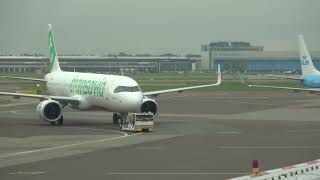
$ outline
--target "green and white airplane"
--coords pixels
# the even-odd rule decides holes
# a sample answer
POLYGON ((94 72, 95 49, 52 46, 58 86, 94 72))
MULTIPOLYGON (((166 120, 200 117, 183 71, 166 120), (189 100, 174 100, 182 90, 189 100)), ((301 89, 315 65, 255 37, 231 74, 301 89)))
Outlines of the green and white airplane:
POLYGON ((91 110, 102 109, 107 111, 114 112, 113 117, 113 123, 117 124, 119 120, 124 120, 129 112, 151 112, 156 116, 158 113, 158 105, 156 101, 150 98, 161 94, 173 92, 181 92, 187 90, 214 86, 218 86, 221 82, 221 77, 220 66, 218 66, 218 79, 215 84, 211 84, 179 88, 147 92, 142 92, 137 82, 130 77, 115 75, 108 75, 89 73, 69 72, 65 72, 60 69, 52 28, 49 23, 49 40, 50 54, 49 73, 45 75, 44 79, 38 79, 19 77, 15 77, 1 76, 9 78, 28 80, 41 82, 45 82, 48 90, 49 95, 38 95, 17 93, 5 92, 0 92, 0 95, 32 98, 36 98, 41 100, 36 109, 36 112, 40 119, 50 122, 50 124, 63 124, 63 107, 68 106, 74 109, 83 110, 91 110))

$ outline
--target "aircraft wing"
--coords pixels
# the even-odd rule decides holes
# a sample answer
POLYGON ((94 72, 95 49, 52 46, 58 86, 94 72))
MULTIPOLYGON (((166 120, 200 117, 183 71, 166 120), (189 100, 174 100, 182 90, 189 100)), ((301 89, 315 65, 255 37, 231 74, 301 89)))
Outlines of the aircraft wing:
POLYGON ((274 86, 258 85, 248 85, 249 87, 253 87, 266 88, 281 89, 293 90, 300 91, 316 92, 320 92, 320 88, 304 88, 288 87, 274 86))
POLYGON ((275 75, 269 74, 263 74, 266 76, 270 77, 274 77, 284 79, 299 80, 303 80, 303 79, 300 75, 300 77, 286 76, 275 75))
POLYGON ((18 93, 4 92, 0 92, 0 96, 7 96, 20 97, 35 98, 41 100, 54 100, 65 103, 75 104, 75 105, 79 104, 79 99, 72 97, 56 96, 42 95, 28 94, 18 93))
POLYGON ((146 96, 156 96, 160 94, 175 92, 179 92, 180 93, 184 91, 189 90, 201 88, 215 86, 217 86, 221 84, 221 76, 220 65, 218 65, 218 79, 216 83, 212 84, 200 85, 196 86, 184 87, 171 89, 161 90, 148 92, 142 93, 146 96))
POLYGON ((44 79, 28 78, 26 77, 20 77, 6 76, 0 76, 2 78, 16 79, 27 80, 33 81, 46 82, 46 80, 44 79))

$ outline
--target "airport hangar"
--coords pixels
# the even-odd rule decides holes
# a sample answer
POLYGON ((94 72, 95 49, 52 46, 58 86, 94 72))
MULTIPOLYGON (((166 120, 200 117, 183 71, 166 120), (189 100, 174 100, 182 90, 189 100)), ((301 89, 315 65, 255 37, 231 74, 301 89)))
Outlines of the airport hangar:
MULTIPOLYGON (((219 63, 223 70, 229 72, 272 72, 295 71, 301 71, 298 51, 264 51, 264 46, 253 46, 248 42, 231 42, 221 41, 219 42, 214 42, 201 46, 201 55, 185 56, 104 56, 59 56, 59 60, 61 64, 62 69, 68 71, 106 73, 133 72, 183 72, 206 71, 216 70, 219 63)), ((45 70, 49 61, 48 57, 34 56, 0 56, 0 73, 7 72, 29 72, 45 70)), ((311 51, 310 54, 314 62, 316 67, 320 69, 320 51, 311 51)))

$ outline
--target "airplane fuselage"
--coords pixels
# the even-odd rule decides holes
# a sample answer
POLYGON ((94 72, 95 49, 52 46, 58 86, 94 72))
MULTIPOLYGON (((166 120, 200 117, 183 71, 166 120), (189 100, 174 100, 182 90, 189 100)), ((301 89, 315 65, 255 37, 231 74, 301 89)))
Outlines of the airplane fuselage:
POLYGON ((303 79, 303 84, 308 87, 313 88, 320 88, 320 75, 306 75, 308 76, 304 76, 303 79))
POLYGON ((80 104, 76 108, 82 110, 87 110, 101 108, 113 112, 137 112, 141 105, 143 100, 143 95, 137 82, 130 77, 113 75, 108 75, 88 73, 68 72, 56 71, 58 72, 52 72, 46 75, 45 78, 47 85, 48 93, 51 95, 58 96, 75 97, 80 100, 80 104))

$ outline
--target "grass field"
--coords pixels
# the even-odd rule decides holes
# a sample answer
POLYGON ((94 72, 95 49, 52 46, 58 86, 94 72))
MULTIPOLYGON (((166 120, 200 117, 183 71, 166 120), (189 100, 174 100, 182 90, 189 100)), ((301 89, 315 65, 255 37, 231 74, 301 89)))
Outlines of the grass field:
MULTIPOLYGON (((150 91, 181 87, 198 85, 205 84, 215 83, 217 78, 215 73, 193 73, 181 74, 165 73, 157 74, 149 73, 147 74, 127 74, 131 77, 136 80, 144 91, 150 91)), ((287 92, 287 90, 272 89, 266 88, 255 88, 249 87, 245 84, 244 84, 239 80, 223 80, 221 85, 218 87, 212 87, 193 90, 193 92, 204 92, 225 91, 243 91, 258 92, 277 91, 287 92)), ((272 80, 249 80, 249 84, 272 85, 279 86, 302 87, 301 83, 298 81, 278 79, 272 80)), ((18 89, 35 89, 37 83, 28 81, 10 79, 4 78, 0 78, 0 86, 7 85, 16 85, 18 89)), ((8 73, 2 75, 9 76, 19 76, 28 77, 41 78, 44 76, 39 74, 27 73, 8 73)), ((40 84, 43 90, 45 90, 45 84, 40 84)))

